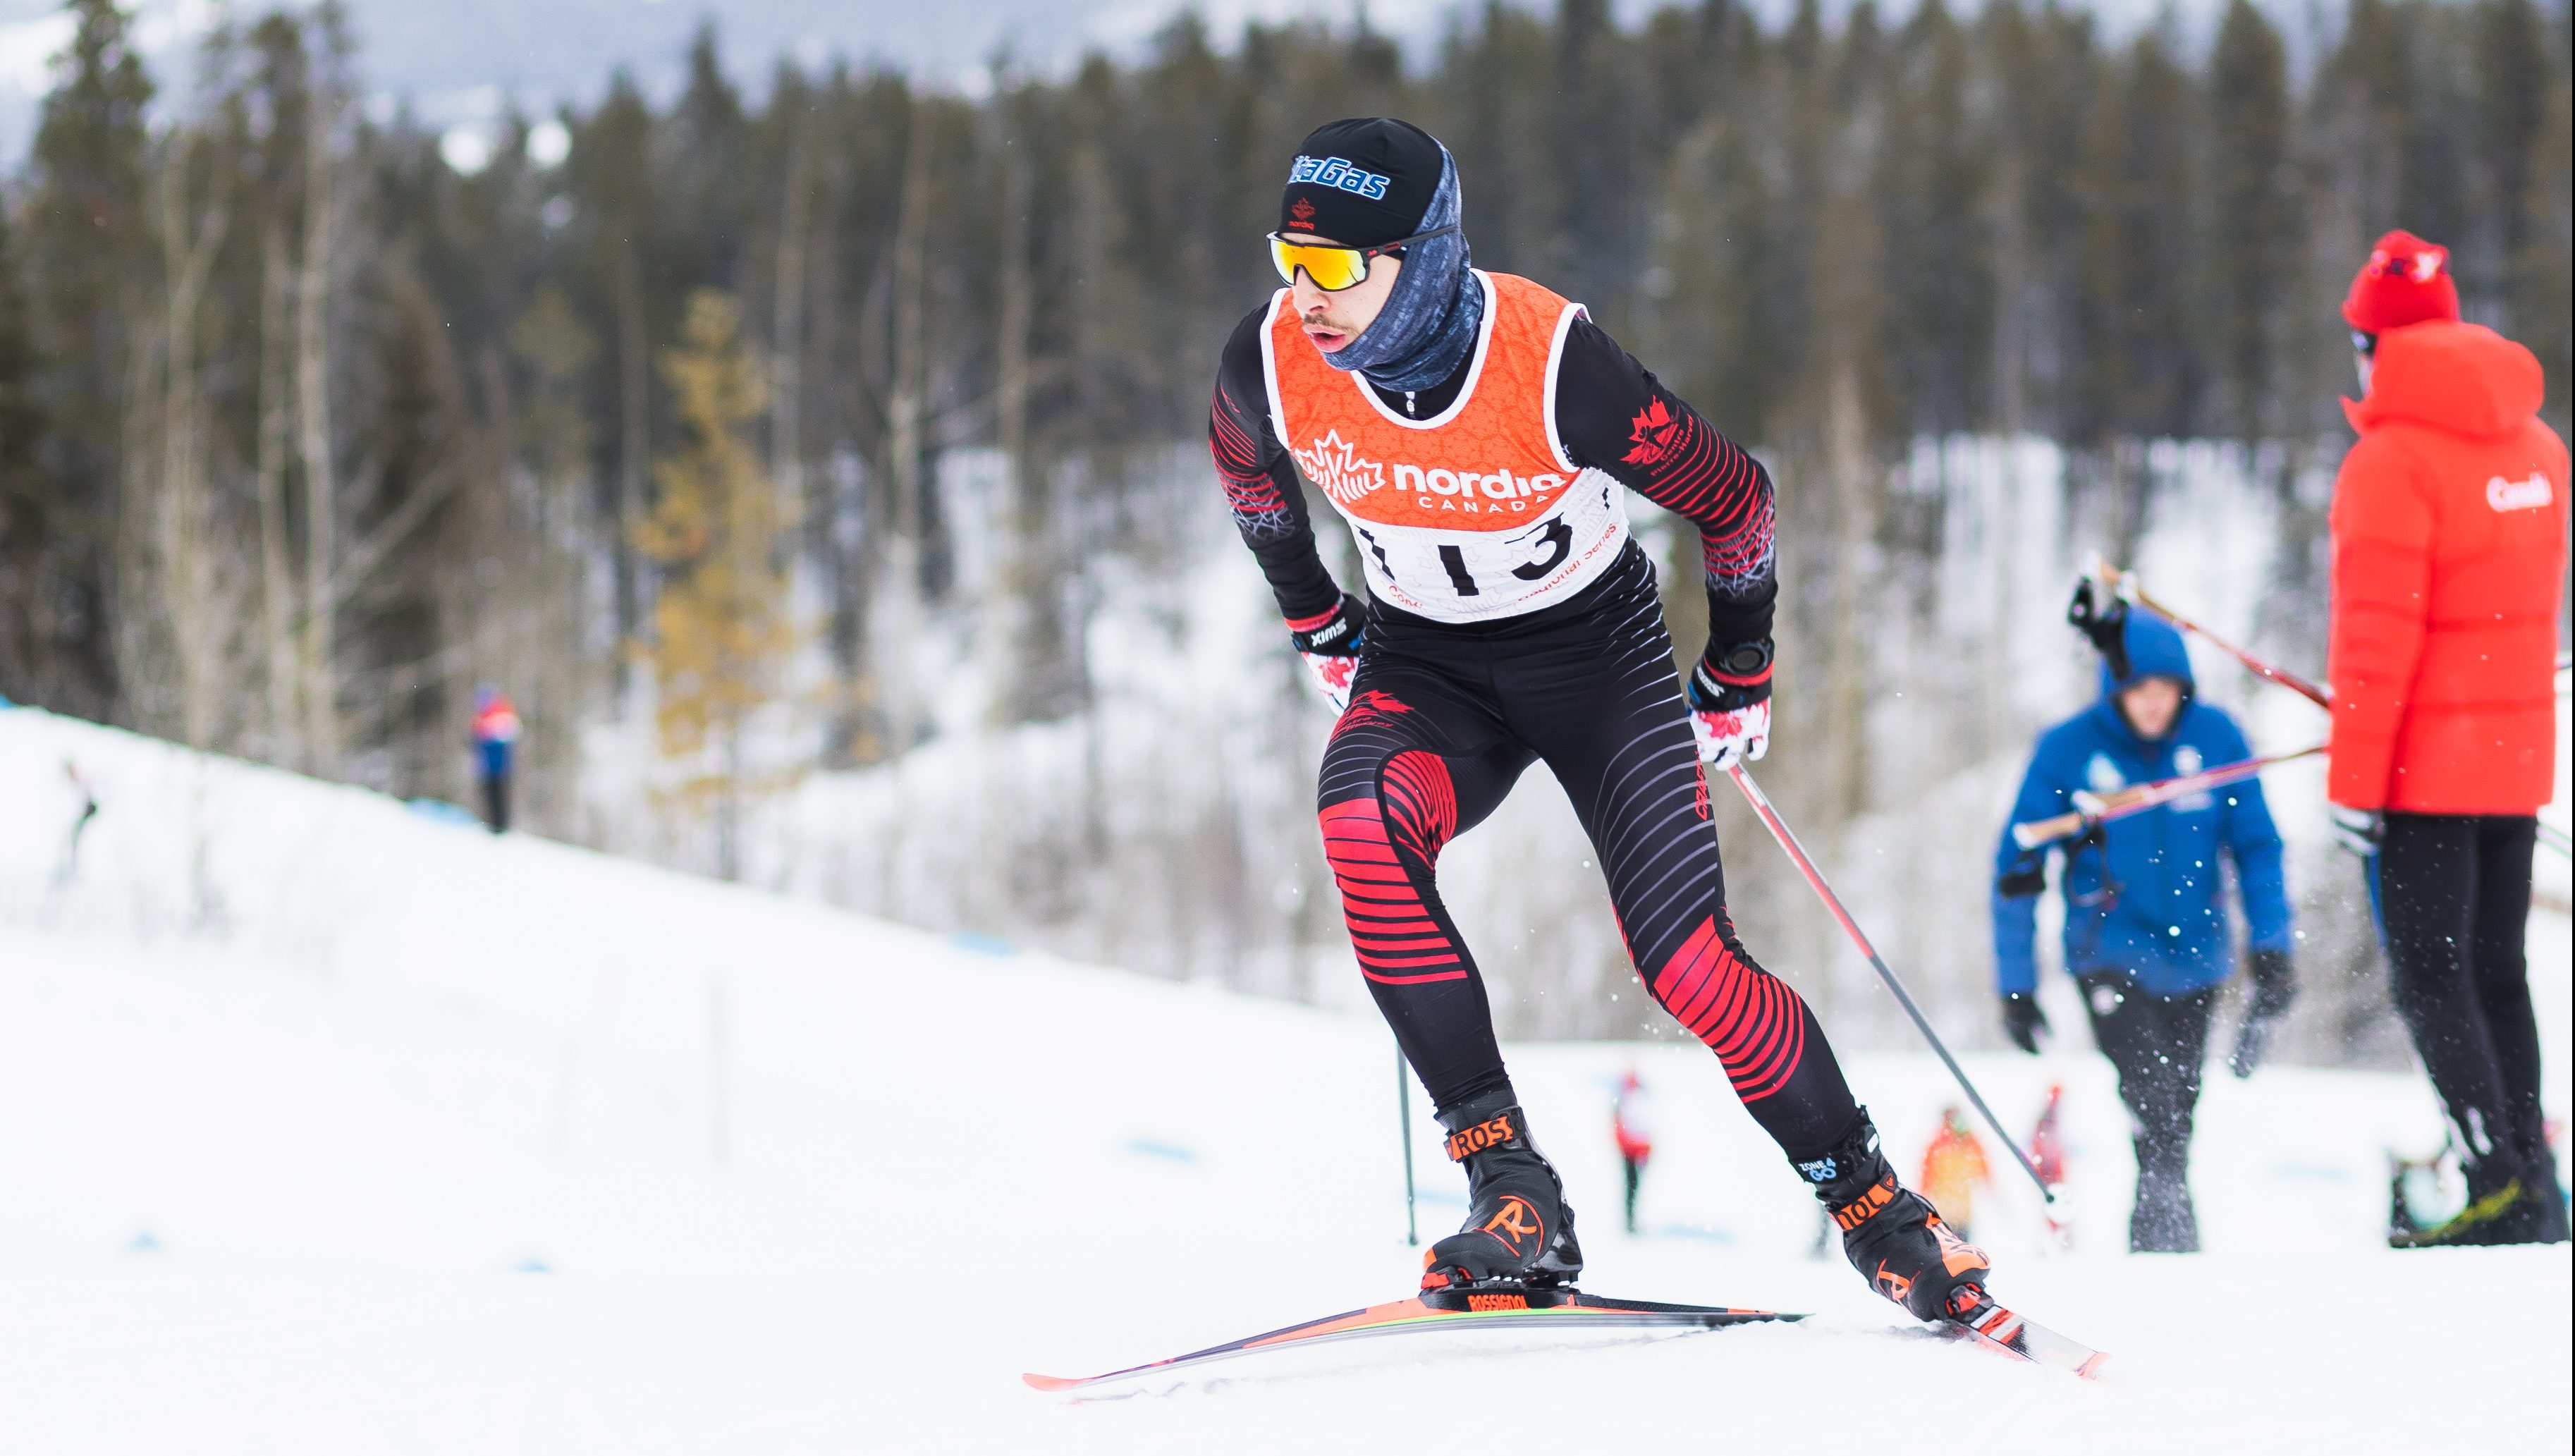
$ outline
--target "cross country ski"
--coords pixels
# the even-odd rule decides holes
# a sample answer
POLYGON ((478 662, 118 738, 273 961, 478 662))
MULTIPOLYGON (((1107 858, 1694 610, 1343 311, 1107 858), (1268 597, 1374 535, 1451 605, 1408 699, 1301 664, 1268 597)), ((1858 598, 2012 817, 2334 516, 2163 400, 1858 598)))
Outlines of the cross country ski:
MULTIPOLYGON (((1339 1341, 1473 1327, 1643 1328, 1710 1329, 1757 1323, 1791 1323, 1809 1318, 1808 1314, 1620 1299, 1565 1289, 1515 1291, 1435 1291, 1296 1324, 1156 1361, 1091 1376, 1066 1377, 1027 1372, 1021 1377, 1031 1388, 1052 1393, 1073 1392, 1259 1353, 1339 1341)), ((1951 1334, 1986 1350, 2093 1379, 2109 1356, 2046 1329, 1989 1299, 1944 1325, 1951 1334)))
POLYGON ((1804 1314, 1618 1299, 1566 1290, 1530 1290, 1514 1292, 1432 1292, 1316 1319, 1157 1361, 1088 1377, 1062 1377, 1031 1373, 1021 1377, 1030 1387, 1049 1392, 1071 1391, 1260 1352, 1328 1342, 1445 1329, 1541 1324, 1585 1328, 1624 1327, 1716 1328, 1740 1324, 1802 1320, 1804 1314))

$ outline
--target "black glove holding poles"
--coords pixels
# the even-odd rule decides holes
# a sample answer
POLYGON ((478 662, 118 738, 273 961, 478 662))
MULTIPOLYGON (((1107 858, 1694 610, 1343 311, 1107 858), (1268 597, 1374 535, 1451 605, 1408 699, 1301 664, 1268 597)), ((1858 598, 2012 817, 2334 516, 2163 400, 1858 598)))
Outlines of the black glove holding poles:
POLYGON ((2237 1078, 2248 1077, 2266 1055, 2268 1041, 2293 1001, 2296 990, 2292 963, 2288 951, 2256 948, 2247 953, 2248 974, 2251 981, 2250 1005, 2239 1029, 2229 1067, 2237 1078))
POLYGON ((2085 634, 2102 654, 2114 681, 2124 683, 2131 675, 2125 644, 2124 631, 2129 608, 2127 603, 2109 595, 2092 580, 2087 577, 2077 583, 2066 613, 2068 623, 2085 634))
POLYGON ((2037 1039, 2040 1033, 2052 1034, 2052 1030, 2033 992, 2008 992, 2002 996, 2002 1014, 2006 1034, 2024 1052, 2035 1055, 2039 1050, 2037 1039))

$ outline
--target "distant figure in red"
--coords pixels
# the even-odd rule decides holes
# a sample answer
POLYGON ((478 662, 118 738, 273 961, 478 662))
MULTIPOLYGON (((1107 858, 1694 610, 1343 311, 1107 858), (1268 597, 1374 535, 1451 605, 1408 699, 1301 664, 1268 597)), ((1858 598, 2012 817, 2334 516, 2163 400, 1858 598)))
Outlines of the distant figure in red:
POLYGON ((1652 1139, 1645 1106, 1647 1095, 1635 1071, 1631 1067, 1623 1074, 1613 1108, 1613 1134, 1624 1168, 1626 1232, 1637 1233, 1636 1206, 1642 1171, 1652 1151, 1652 1139))
POLYGON ((2060 1247, 2071 1247, 2071 1225, 2061 1192, 2066 1177, 2065 1154, 2061 1124, 2062 1084, 2050 1084, 2047 1101, 2030 1136, 2028 1147, 2031 1163, 2043 1185, 2061 1196, 2044 1207, 2044 1215, 2050 1231, 2060 1247))
POLYGON ((1979 1140, 1964 1123, 1961 1109, 1953 1105, 1944 1109, 1942 1127, 1925 1153, 1919 1186, 1924 1196, 1930 1199, 1939 1213, 1962 1237, 1970 1237, 1976 1185, 1992 1183, 1990 1168, 1979 1140))
POLYGON ((510 791, 515 745, 521 733, 521 723, 509 698, 490 685, 483 685, 474 692, 474 713, 470 732, 488 827, 497 835, 509 827, 510 791))
POLYGON ((2065 1158, 2060 1121, 2060 1112, 2063 1089, 2061 1084, 2051 1084, 2045 1106, 2031 1135, 2029 1149, 2032 1163, 2042 1183, 2051 1189, 2061 1185, 2065 1178, 2065 1158))

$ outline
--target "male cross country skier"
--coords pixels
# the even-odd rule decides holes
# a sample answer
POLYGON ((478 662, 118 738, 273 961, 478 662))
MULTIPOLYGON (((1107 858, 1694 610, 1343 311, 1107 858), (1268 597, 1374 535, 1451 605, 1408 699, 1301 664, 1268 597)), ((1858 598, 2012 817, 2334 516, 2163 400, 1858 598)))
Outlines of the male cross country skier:
POLYGON ((1470 268, 1454 164, 1437 140, 1403 121, 1368 117, 1316 129, 1293 160, 1270 247, 1287 286, 1241 322, 1225 349, 1214 401, 1210 444, 1242 535, 1264 568, 1295 643, 1340 716, 1319 767, 1319 823, 1360 970, 1434 1105, 1470 1187, 1466 1222, 1427 1252, 1422 1288, 1570 1284, 1582 1261, 1558 1176, 1536 1147, 1498 1051, 1482 981, 1433 880, 1441 846, 1494 809, 1524 767, 1542 759, 1566 791, 1600 860, 1631 959, 1658 1002, 1715 1051, 1744 1104, 1836 1217, 1849 1259, 1879 1291, 1927 1321, 1978 1306, 1989 1263, 1898 1182, 1808 1006, 1744 952, 1727 914, 1704 768, 1762 756, 1768 736, 1774 562, 1769 478, 1567 302, 1531 281, 1470 268), (1649 565, 1624 521, 1622 487, 1694 521, 1701 534, 1713 631, 1683 698, 1649 565), (1318 559, 1298 471, 1350 522, 1371 602, 1340 592, 1318 559))

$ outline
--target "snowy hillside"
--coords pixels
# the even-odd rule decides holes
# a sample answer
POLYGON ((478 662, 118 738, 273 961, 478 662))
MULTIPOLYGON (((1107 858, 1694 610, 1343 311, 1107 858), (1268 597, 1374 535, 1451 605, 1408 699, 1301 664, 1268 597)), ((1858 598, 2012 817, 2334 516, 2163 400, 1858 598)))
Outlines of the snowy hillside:
MULTIPOLYGON (((2115 1356, 2091 1386, 1936 1341, 1897 1317, 1834 1261, 1809 1259, 1815 1213, 1699 1051, 1593 1043, 1513 1049, 1535 1130, 1565 1169, 1600 1292, 1815 1310, 1806 1325, 1651 1338, 1469 1331, 1221 1365, 1210 1378, 1089 1405, 1032 1394, 1017 1373, 1104 1369, 1382 1298, 1409 1286, 1389 1040, 1378 1023, 963 942, 445 820, 381 798, 20 710, 0 714, 0 1441, 13 1452, 1427 1451, 1506 1428, 1516 1448, 1785 1450, 1973 1431, 1975 1451, 2564 1449, 2570 1437, 2570 1262, 2566 1248, 2398 1255, 2377 1247, 2386 1151, 2438 1141, 2430 1093, 2409 1075, 2283 1070, 2211 1086, 2197 1168, 2208 1255, 2126 1257, 2124 1119, 2089 1051, 1971 1061, 2008 1120, 2026 1123, 2052 1077, 2066 1082, 2081 1236, 2071 1256, 2039 1254, 2030 1197, 2006 1184, 1979 1217, 2006 1297, 2115 1356), (1661 1135, 1635 1238, 1618 1232, 1607 1089, 1631 1062, 1658 1093, 1661 1135), (71 760, 102 807, 67 875, 71 760)), ((1909 1164, 1948 1096, 1927 1056, 1854 1057, 1852 1077, 1909 1164)), ((2569 941, 2562 916, 2532 921, 2555 1116, 2566 1115, 2569 941)), ((1413 1109, 1425 1233, 1454 1223, 1459 1187, 1413 1109)))

